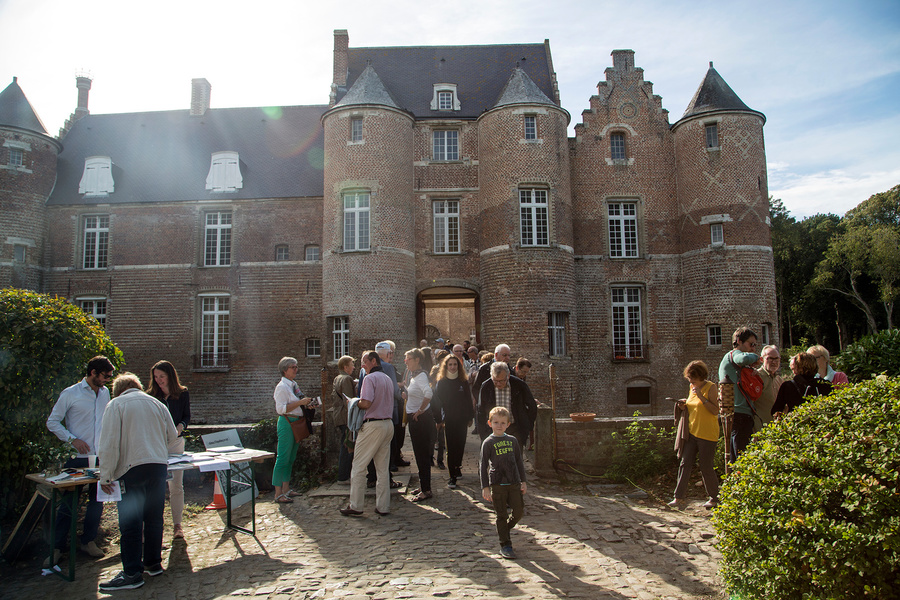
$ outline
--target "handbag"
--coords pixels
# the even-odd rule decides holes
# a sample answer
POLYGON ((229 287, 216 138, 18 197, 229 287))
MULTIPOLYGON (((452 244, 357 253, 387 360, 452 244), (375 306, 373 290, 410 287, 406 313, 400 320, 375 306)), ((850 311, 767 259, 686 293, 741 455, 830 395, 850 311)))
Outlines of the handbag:
POLYGON ((729 359, 733 367, 739 371, 739 382, 738 386, 745 397, 749 402, 756 402, 761 396, 763 391, 764 385, 760 376, 754 369, 735 364, 732 358, 733 351, 729 355, 729 359))
POLYGON ((298 443, 310 436, 310 429, 305 416, 301 416, 295 420, 290 422, 292 432, 296 443, 298 443))

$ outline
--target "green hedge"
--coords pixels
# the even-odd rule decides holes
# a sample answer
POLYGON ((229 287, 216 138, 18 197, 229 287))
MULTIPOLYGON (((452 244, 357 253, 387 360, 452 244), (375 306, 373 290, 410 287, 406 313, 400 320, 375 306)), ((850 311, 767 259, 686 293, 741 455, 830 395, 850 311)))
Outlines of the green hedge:
POLYGON ((25 473, 38 471, 73 450, 47 431, 46 420, 61 391, 84 377, 86 364, 95 355, 106 355, 118 370, 124 365, 123 355, 96 320, 64 299, 18 289, 2 289, 0 293, 0 519, 16 509, 17 504, 23 500, 26 488, 25 473))
POLYGON ((738 598, 900 598, 900 379, 882 378, 836 390, 832 395, 807 404, 759 433, 725 482, 713 517, 722 558, 721 572, 729 592, 738 598))
POLYGON ((880 374, 885 374, 889 376, 900 376, 900 330, 892 329, 862 338, 856 342, 847 346, 839 356, 835 358, 835 369, 846 372, 851 382, 859 382, 880 374))

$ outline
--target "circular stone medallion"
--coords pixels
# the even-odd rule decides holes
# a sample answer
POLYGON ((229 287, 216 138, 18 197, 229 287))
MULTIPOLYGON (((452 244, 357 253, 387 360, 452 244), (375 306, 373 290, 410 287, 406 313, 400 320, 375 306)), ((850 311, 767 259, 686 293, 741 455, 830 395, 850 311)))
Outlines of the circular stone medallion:
POLYGON ((637 107, 631 102, 622 104, 619 108, 620 115, 624 118, 631 118, 635 117, 637 113, 637 107))

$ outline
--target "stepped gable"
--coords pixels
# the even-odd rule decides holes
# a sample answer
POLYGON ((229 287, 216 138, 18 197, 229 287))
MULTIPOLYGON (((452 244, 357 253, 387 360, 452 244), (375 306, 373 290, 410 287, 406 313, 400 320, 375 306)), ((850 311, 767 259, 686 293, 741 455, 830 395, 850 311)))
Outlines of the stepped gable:
POLYGON ((187 110, 97 115, 93 113, 77 121, 67 135, 65 149, 60 155, 58 165, 58 182, 47 204, 54 205, 106 203, 191 201, 217 199, 320 197, 323 193, 324 140, 320 119, 327 106, 261 107, 210 109, 202 116, 191 116, 187 110), (239 153, 243 187, 233 192, 213 193, 205 188, 213 152, 234 151, 239 153), (92 156, 109 156, 112 160, 115 192, 104 198, 83 198, 78 189, 86 158, 92 156))
POLYGON ((712 61, 704 79, 694 95, 680 121, 700 115, 724 111, 739 111, 755 113, 765 118, 763 114, 749 108, 736 94, 714 68, 712 61))
POLYGON ((544 44, 509 44, 503 45, 349 48, 349 81, 357 80, 368 66, 375 68, 383 84, 400 107, 413 113, 416 119, 474 119, 494 106, 517 63, 547 98, 554 97, 552 71, 544 44), (456 84, 461 109, 457 111, 437 111, 431 109, 433 85, 440 83, 456 84))
POLYGON ((14 77, 12 82, 0 93, 0 126, 9 126, 42 134, 48 135, 47 130, 38 116, 14 77))
POLYGON ((367 65, 343 98, 337 103, 334 108, 361 105, 382 105, 399 109, 401 108, 385 87, 372 65, 367 65))
POLYGON ((510 76, 499 97, 494 106, 495 107, 517 104, 547 104, 557 106, 550 99, 534 82, 522 68, 516 67, 510 76))

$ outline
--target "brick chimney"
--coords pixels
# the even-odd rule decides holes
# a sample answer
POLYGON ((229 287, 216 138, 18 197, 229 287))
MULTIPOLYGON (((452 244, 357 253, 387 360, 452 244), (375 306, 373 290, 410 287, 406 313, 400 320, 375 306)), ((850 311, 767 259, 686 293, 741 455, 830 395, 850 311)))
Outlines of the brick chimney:
POLYGON ((348 52, 349 44, 349 35, 347 29, 335 29, 334 35, 333 81, 330 87, 329 100, 329 105, 333 106, 336 102, 339 89, 346 89, 349 64, 349 56, 348 52))
POLYGON ((613 69, 619 71, 629 71, 634 69, 634 51, 627 49, 621 49, 617 50, 613 50, 611 54, 613 59, 613 69))
POLYGON ((349 64, 349 57, 348 53, 349 43, 349 35, 346 29, 334 30, 334 61, 333 82, 337 85, 343 87, 347 86, 347 80, 349 64))
POLYGON ((77 120, 89 114, 88 104, 89 98, 89 92, 93 83, 89 76, 80 75, 76 77, 76 85, 78 92, 77 106, 74 113, 74 120, 77 120))
POLYGON ((211 84, 204 78, 194 78, 192 81, 192 92, 190 110, 190 116, 203 116, 210 107, 211 84))

